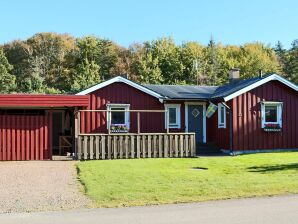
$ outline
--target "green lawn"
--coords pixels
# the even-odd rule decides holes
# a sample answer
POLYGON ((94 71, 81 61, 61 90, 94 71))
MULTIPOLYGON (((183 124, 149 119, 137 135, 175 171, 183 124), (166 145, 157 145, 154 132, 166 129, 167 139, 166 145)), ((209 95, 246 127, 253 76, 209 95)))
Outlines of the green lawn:
POLYGON ((209 200, 270 195, 293 193, 298 193, 298 152, 286 153, 258 154, 233 157, 200 158, 180 159, 145 159, 123 160, 90 161, 78 163, 78 172, 79 178, 85 187, 86 194, 94 200, 97 206, 102 207, 109 207, 171 203, 186 202, 193 202, 209 200))

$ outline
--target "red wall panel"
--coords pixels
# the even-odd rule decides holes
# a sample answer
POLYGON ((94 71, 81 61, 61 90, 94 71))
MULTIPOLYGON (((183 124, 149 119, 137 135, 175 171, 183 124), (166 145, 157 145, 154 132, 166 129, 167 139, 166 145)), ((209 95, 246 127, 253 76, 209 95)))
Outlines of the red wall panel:
POLYGON ((298 148, 298 133, 297 129, 298 125, 298 118, 297 114, 298 108, 298 93, 278 81, 272 81, 232 99, 233 119, 233 150, 274 149, 285 149, 298 148), (283 102, 283 113, 282 117, 283 125, 281 132, 264 132, 261 127, 261 100, 270 101, 278 101, 283 102))
MULTIPOLYGON (((206 118, 207 130, 207 141, 208 143, 212 143, 214 144, 221 149, 226 149, 227 151, 230 147, 230 119, 229 112, 230 111, 226 110, 227 114, 226 115, 226 128, 218 128, 218 111, 215 112, 210 118, 206 118)), ((228 101, 228 106, 231 107, 231 103, 229 102, 228 101)))
POLYGON ((21 160, 40 160, 51 159, 51 136, 48 130, 51 129, 51 111, 45 115, 0 115, 0 161, 21 160))
MULTIPOLYGON (((105 87, 94 92, 89 94, 89 104, 88 109, 96 110, 105 110, 107 109, 106 105, 109 103, 130 104, 130 110, 164 110, 164 105, 156 98, 145 93, 126 84, 122 83, 114 83, 105 87)), ((107 133, 106 114, 105 112, 81 112, 81 116, 80 123, 82 133, 88 133, 92 132, 99 133, 107 133)), ((165 125, 164 113, 140 113, 141 119, 141 125, 140 123, 141 132, 147 133, 160 132, 166 132, 165 125)), ((137 113, 131 112, 130 115, 130 132, 137 132, 137 113)), ((178 102, 168 102, 171 103, 181 103, 181 129, 172 129, 169 131, 174 132, 184 130, 185 125, 184 122, 184 103, 178 102)))

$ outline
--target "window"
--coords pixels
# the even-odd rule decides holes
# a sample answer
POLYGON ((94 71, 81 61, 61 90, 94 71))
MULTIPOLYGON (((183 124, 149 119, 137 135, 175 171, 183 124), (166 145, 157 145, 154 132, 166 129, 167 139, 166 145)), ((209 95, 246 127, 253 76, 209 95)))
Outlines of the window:
MULTIPOLYGON (((108 104, 107 106, 107 110, 111 110, 110 115, 108 112, 107 121, 108 125, 118 126, 126 126, 129 130, 129 122, 130 124, 129 117, 129 112, 128 112, 124 110, 129 110, 130 106, 129 104, 108 104), (123 113, 122 111, 123 109, 123 113)), ((110 126, 106 127, 108 128, 110 126)))
POLYGON ((221 103, 219 103, 218 106, 218 128, 226 128, 226 107, 221 103))
MULTIPOLYGON (((168 112, 169 118, 169 128, 180 128, 181 124, 180 123, 180 104, 165 104, 165 110, 169 111, 168 112)), ((167 127, 166 123, 167 117, 167 113, 165 113, 165 127, 167 127)))
POLYGON ((111 108, 111 124, 125 124, 125 108, 121 108, 113 107, 115 108, 111 108), (122 110, 123 110, 123 112, 118 112, 122 110), (116 112, 113 112, 114 111, 116 112))
POLYGON ((277 126, 281 127, 282 125, 282 103, 280 102, 262 102, 262 124, 262 128, 264 128, 267 126, 277 125, 277 126))

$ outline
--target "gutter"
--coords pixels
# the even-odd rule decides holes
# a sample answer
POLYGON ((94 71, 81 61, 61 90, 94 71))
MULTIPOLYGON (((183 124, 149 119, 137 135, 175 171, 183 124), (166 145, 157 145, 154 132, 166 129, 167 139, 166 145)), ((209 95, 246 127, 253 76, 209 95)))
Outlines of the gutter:
POLYGON ((206 98, 202 99, 198 98, 193 99, 189 99, 185 98, 186 99, 182 98, 165 98, 165 100, 178 101, 189 101, 187 102, 196 101, 209 102, 209 99, 204 99, 206 98))

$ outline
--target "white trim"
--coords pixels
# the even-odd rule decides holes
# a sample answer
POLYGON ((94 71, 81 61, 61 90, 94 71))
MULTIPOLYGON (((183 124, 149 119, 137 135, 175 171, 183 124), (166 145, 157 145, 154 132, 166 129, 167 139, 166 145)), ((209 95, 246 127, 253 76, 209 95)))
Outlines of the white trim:
POLYGON ((206 143, 206 136, 207 138, 206 133, 206 102, 195 102, 187 101, 189 102, 185 102, 185 131, 188 132, 188 105, 203 105, 203 142, 206 143))
POLYGON ((218 128, 226 128, 226 108, 222 103, 218 103, 218 128), (225 110, 224 111, 224 119, 225 120, 221 121, 221 109, 225 110))
MULTIPOLYGON (((172 126, 169 122, 169 128, 171 128, 175 129, 176 128, 180 129, 181 127, 181 104, 164 104, 165 110, 169 111, 167 110, 170 108, 175 108, 176 110, 176 124, 172 124, 172 126)), ((165 113, 165 128, 167 128, 167 123, 166 125, 167 117, 166 119, 167 113, 165 113)))
MULTIPOLYGON (((120 104, 114 103, 116 104, 110 103, 108 104, 106 104, 107 110, 111 110, 113 108, 124 108, 125 110, 125 124, 128 128, 129 130, 130 128, 130 113, 126 111, 130 109, 130 104, 120 104)), ((106 120, 107 124, 107 128, 108 130, 111 123, 111 119, 110 114, 111 113, 107 112, 106 120)))
POLYGON ((279 124, 281 128, 282 126, 282 107, 283 103, 281 102, 276 102, 264 101, 262 102, 261 103, 261 127, 264 128, 266 124, 279 124), (266 122, 265 119, 265 107, 266 105, 271 106, 276 106, 277 108, 277 122, 266 122))
POLYGON ((125 107, 130 106, 130 104, 126 104, 122 103, 124 104, 120 103, 107 103, 106 106, 112 106, 125 107))
POLYGON ((279 81, 282 83, 295 90, 298 91, 298 86, 284 78, 276 74, 273 74, 269 76, 256 82, 255 83, 244 88, 240 90, 235 92, 232 94, 225 97, 224 96, 224 101, 226 102, 240 95, 266 83, 270 81, 277 80, 275 81, 279 81))
POLYGON ((129 80, 120 76, 118 76, 106 81, 105 81, 87 89, 80 92, 75 95, 86 95, 97 90, 114 83, 119 82, 124 83, 137 89, 150 95, 159 99, 163 97, 159 94, 143 86, 129 80))
POLYGON ((265 104, 274 105, 278 104, 282 104, 282 102, 278 101, 263 101, 260 103, 265 104))

